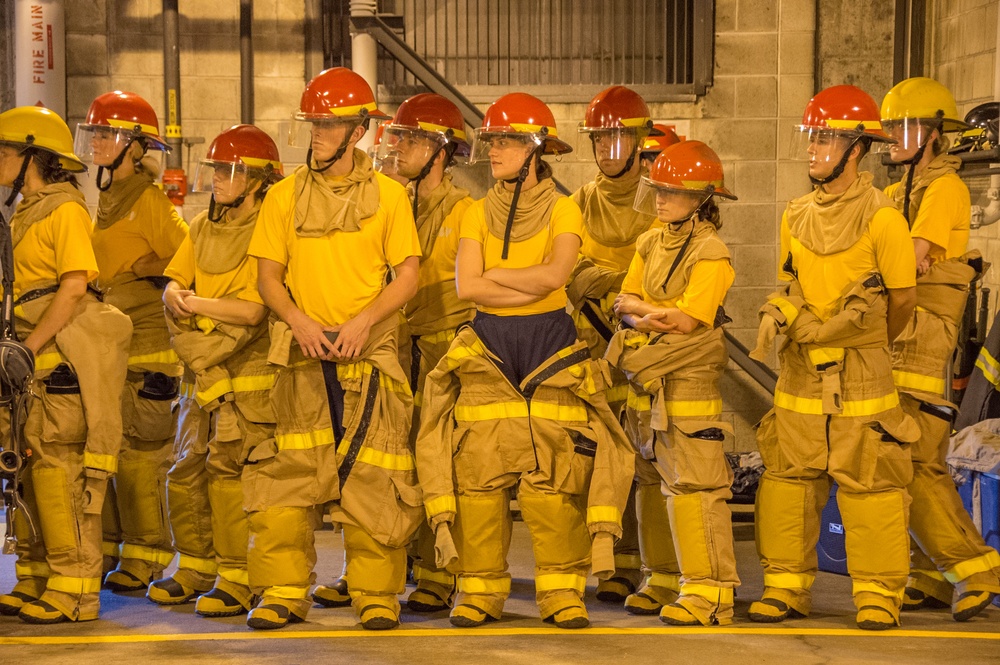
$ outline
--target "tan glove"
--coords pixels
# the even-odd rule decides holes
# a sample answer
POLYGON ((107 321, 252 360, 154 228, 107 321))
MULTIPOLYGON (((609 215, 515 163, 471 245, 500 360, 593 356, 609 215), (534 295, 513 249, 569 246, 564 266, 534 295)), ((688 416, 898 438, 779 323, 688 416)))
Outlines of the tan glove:
POLYGON ((598 579, 605 580, 610 579, 614 574, 615 570, 614 547, 614 536, 608 532, 602 531, 594 534, 592 544, 592 572, 598 579))
POLYGON ((435 526, 434 530, 435 534, 435 560, 436 566, 440 569, 446 569, 458 561, 458 554, 450 530, 450 522, 441 522, 435 526))

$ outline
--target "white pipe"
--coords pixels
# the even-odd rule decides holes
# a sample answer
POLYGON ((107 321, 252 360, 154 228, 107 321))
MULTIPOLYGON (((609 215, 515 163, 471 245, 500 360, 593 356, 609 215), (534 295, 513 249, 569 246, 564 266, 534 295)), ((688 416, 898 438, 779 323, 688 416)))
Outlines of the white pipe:
MULTIPOLYGON (((377 99, 377 44, 374 37, 366 33, 353 33, 352 38, 352 69, 368 82, 377 99)), ((350 11, 352 16, 375 16, 377 11, 377 0, 350 0, 350 11)), ((374 127, 370 127, 370 131, 358 142, 357 147, 365 151, 373 145, 374 135, 374 127)))
POLYGON ((42 105, 54 111, 65 118, 66 112, 65 36, 64 5, 63 0, 17 0, 15 4, 14 29, 15 104, 19 106, 42 105))

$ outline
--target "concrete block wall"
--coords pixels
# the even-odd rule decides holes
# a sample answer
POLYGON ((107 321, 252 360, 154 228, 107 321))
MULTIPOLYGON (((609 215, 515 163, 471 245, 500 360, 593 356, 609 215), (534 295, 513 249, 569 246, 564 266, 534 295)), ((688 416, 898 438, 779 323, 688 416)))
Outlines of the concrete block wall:
MULTIPOLYGON (((998 3, 994 0, 929 0, 927 14, 928 43, 927 66, 928 75, 938 80, 954 93, 961 117, 978 104, 996 99, 1000 93, 997 86, 998 10, 998 3)), ((995 316, 1000 289, 1000 223, 971 231, 970 248, 979 249, 993 266, 987 274, 983 284, 991 290, 991 316, 995 316)), ((973 204, 985 205, 985 179, 969 180, 973 204)))

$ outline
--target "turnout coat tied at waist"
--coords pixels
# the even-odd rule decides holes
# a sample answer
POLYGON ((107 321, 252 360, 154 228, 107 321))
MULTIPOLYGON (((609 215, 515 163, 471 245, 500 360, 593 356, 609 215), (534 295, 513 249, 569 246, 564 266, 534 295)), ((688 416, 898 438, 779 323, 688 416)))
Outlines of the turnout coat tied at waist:
POLYGON ((486 347, 470 325, 460 329, 446 356, 427 377, 420 431, 416 442, 417 464, 429 524, 437 535, 439 565, 446 564, 451 546, 450 528, 457 510, 456 494, 496 491, 513 486, 520 477, 529 479, 534 487, 557 493, 586 496, 587 524, 595 544, 595 574, 603 574, 596 563, 610 558, 610 544, 622 535, 621 518, 634 471, 633 453, 606 401, 607 369, 603 362, 592 360, 586 343, 578 342, 549 357, 518 386, 511 384, 497 365, 500 361, 486 347), (607 545, 609 552, 597 552, 598 541, 607 545))
POLYGON ((422 511, 413 452, 408 442, 413 398, 396 353, 397 318, 391 317, 374 326, 358 359, 329 362, 304 357, 286 323, 272 319, 270 361, 279 367, 270 400, 278 421, 274 439, 267 440, 249 452, 244 478, 247 510, 257 511, 276 506, 307 507, 333 502, 331 513, 334 521, 359 525, 386 547, 398 547, 407 543, 421 520, 422 511), (342 419, 334 417, 326 387, 334 372, 343 394, 342 419))

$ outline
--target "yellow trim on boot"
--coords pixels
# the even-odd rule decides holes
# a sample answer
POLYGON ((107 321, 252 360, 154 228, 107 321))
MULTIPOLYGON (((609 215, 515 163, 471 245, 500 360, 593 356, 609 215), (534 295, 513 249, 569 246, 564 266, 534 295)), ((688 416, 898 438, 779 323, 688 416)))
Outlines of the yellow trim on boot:
POLYGON ((218 576, 222 579, 237 585, 244 587, 249 587, 249 580, 247 568, 230 568, 218 567, 218 576))
POLYGON ((801 590, 810 590, 815 580, 815 576, 808 574, 782 573, 765 573, 764 578, 764 588, 771 587, 780 589, 801 590))
POLYGON ((585 592, 587 577, 582 575, 567 573, 562 574, 544 574, 535 576, 535 583, 536 591, 542 592, 567 589, 571 589, 581 593, 585 592))
POLYGON ((174 558, 175 553, 155 548, 125 543, 121 547, 120 559, 135 559, 150 562, 164 566, 169 566, 174 558))
POLYGON ((642 566, 641 557, 635 554, 614 554, 614 562, 616 569, 640 570, 642 566))
POLYGON ((987 572, 1000 567, 1000 553, 994 550, 980 556, 960 563, 943 573, 944 578, 953 584, 955 584, 977 573, 987 572))
POLYGON ((304 600, 308 597, 309 587, 289 586, 274 586, 265 588, 263 595, 262 605, 266 605, 265 599, 286 600, 304 600))
POLYGON ((78 595, 100 592, 101 582, 101 578, 87 578, 69 577, 58 575, 52 575, 48 580, 46 586, 47 590, 58 591, 69 594, 78 595))
POLYGON ((905 592, 905 587, 900 589, 896 593, 876 583, 869 582, 853 581, 852 586, 852 594, 855 596, 866 592, 876 594, 883 597, 897 600, 898 604, 901 604, 903 596, 905 592))
POLYGON ((117 558, 120 557, 120 544, 118 543, 106 541, 102 541, 101 548, 103 556, 109 556, 117 558))
POLYGON ((501 578, 486 578, 480 577, 460 576, 457 580, 457 590, 462 593, 473 594, 489 594, 494 593, 509 594, 511 587, 511 580, 509 577, 501 578))

